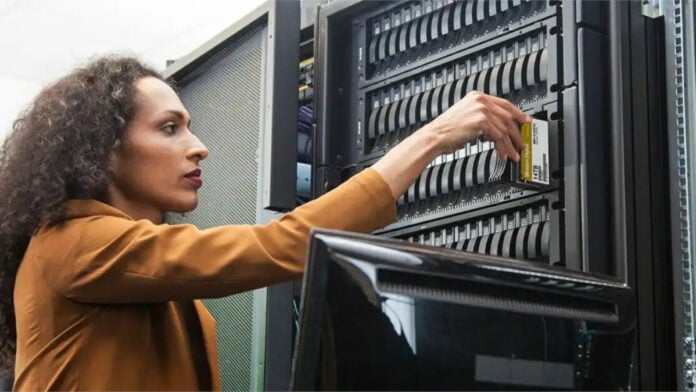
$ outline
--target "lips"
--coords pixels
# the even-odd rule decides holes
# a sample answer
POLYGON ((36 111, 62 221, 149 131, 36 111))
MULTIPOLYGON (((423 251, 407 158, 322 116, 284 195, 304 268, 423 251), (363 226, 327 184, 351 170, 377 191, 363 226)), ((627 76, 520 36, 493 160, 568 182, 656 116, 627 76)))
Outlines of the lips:
POLYGON ((187 177, 200 177, 202 172, 201 169, 196 169, 192 171, 185 175, 187 177))
POLYGON ((185 175, 185 177, 195 188, 199 188, 202 186, 203 182, 200 176, 201 176, 202 171, 200 169, 196 169, 192 171, 185 175))

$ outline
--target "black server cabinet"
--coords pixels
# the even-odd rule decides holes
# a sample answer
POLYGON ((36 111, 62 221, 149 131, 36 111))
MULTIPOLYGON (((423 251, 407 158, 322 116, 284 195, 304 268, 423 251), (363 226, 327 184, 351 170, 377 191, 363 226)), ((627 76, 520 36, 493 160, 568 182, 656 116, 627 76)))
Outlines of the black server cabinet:
POLYGON ((487 253, 522 259, 530 259, 574 269, 614 275, 621 273, 621 266, 611 263, 613 230, 609 230, 617 206, 612 205, 612 187, 622 184, 623 171, 610 169, 610 157, 620 146, 611 131, 609 35, 607 29, 608 2, 509 1, 450 2, 432 1, 398 3, 368 2, 349 6, 341 1, 322 8, 318 35, 316 169, 314 188, 316 196, 378 159, 390 147, 473 90, 507 98, 534 117, 548 121, 548 154, 543 185, 519 181, 518 166, 498 161, 489 142, 476 142, 452 155, 442 157, 429 167, 399 202, 399 222, 383 230, 385 235, 432 245, 471 251, 487 249, 487 253))
POLYGON ((543 0, 475 1, 429 0, 394 2, 345 0, 329 3, 319 9, 315 30, 315 76, 317 125, 314 137, 313 196, 319 196, 379 159, 389 148, 474 89, 506 98, 534 117, 548 122, 548 184, 522 182, 517 164, 498 162, 489 142, 475 142, 455 154, 441 157, 430 165, 398 203, 398 221, 375 234, 420 244, 542 263, 575 272, 600 275, 621 280, 632 291, 634 313, 627 315, 637 334, 632 387, 642 389, 670 389, 675 387, 672 279, 667 175, 668 171, 663 34, 663 22, 642 16, 640 2, 543 0))

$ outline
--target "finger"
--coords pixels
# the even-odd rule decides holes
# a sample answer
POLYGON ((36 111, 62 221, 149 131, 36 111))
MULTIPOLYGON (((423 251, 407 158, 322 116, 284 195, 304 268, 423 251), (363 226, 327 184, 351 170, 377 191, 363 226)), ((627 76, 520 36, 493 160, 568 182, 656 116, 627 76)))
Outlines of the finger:
POLYGON ((500 160, 506 161, 508 158, 512 158, 508 149, 505 142, 506 137, 502 137, 499 141, 495 142, 494 146, 498 156, 500 160))
POLYGON ((509 101, 508 100, 493 96, 488 96, 491 102, 495 104, 503 109, 508 112, 512 114, 514 120, 521 123, 531 122, 532 118, 528 115, 523 112, 509 101))
POLYGON ((515 151, 509 147, 510 143, 506 143, 506 139, 509 140, 509 137, 505 133, 491 127, 492 129, 489 134, 496 136, 488 139, 494 142, 494 145, 500 159, 502 160, 506 160, 514 157, 515 151))
POLYGON ((519 154, 514 147, 510 138, 507 133, 503 139, 503 140, 506 150, 509 151, 508 156, 513 160, 516 162, 520 160, 520 158, 519 154))
POLYGON ((509 112, 497 105, 491 105, 491 109, 505 125, 504 130, 510 137, 517 151, 522 150, 525 146, 521 138, 519 128, 516 122, 514 121, 509 112))
POLYGON ((507 127, 500 117, 494 116, 490 116, 491 123, 503 137, 496 142, 496 143, 501 145, 508 156, 509 157, 516 161, 519 160, 519 155, 513 144, 507 127))
POLYGON ((513 143, 517 150, 518 151, 519 151, 523 150, 526 146, 524 142, 522 141, 521 136, 520 130, 516 124, 515 124, 508 128, 509 132, 509 134, 513 143))
POLYGON ((499 140, 494 142, 494 147, 500 160, 507 160, 510 155, 510 154, 504 142, 504 137, 501 137, 499 140))
POLYGON ((509 101, 505 99, 493 96, 488 96, 490 102, 496 105, 504 110, 508 112, 512 115, 514 120, 522 123, 531 121, 531 117, 523 112, 509 101))
POLYGON ((521 134, 518 125, 514 123, 508 123, 506 129, 507 132, 510 137, 513 144, 516 149, 516 151, 520 151, 524 149, 525 145, 521 138, 521 134))
POLYGON ((495 143, 494 145, 499 159, 503 161, 506 161, 508 157, 507 153, 505 152, 505 148, 502 143, 495 143))
POLYGON ((493 142, 496 150, 498 154, 499 159, 506 160, 508 155, 505 149, 503 141, 504 135, 493 126, 490 122, 491 121, 487 121, 478 125, 479 126, 485 140, 493 142))
POLYGON ((490 123, 490 119, 489 122, 486 126, 482 128, 483 135, 485 140, 493 142, 496 144, 500 141, 501 142, 504 137, 504 133, 499 130, 494 126, 490 123))

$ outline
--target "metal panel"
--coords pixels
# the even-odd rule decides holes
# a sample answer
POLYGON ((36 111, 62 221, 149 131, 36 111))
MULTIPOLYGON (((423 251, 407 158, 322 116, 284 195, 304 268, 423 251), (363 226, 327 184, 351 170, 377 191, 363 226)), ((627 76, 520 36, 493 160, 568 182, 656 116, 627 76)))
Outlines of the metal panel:
MULTIPOLYGON (((201 229, 226 224, 251 224, 260 220, 257 212, 259 165, 258 157, 261 144, 261 111, 264 85, 265 41, 267 27, 265 23, 259 23, 239 36, 178 81, 181 99, 192 116, 192 129, 210 149, 209 158, 201 162, 206 183, 199 193, 200 201, 199 207, 185 217, 185 221, 195 224, 201 229)), ((257 333, 265 328, 265 289, 218 299, 204 301, 217 321, 218 347, 223 390, 257 390, 262 388, 259 378, 263 373, 264 338, 257 333)))
MULTIPOLYGON (((202 162, 206 176, 206 185, 200 193, 201 203, 197 210, 187 216, 186 220, 202 228, 226 224, 266 223, 280 214, 266 209, 285 210, 294 207, 295 203, 297 101, 297 66, 299 59, 299 2, 269 0, 188 55, 173 63, 165 72, 165 76, 181 85, 181 98, 193 117, 193 128, 210 150, 210 157, 202 162)), ((278 343, 292 324, 292 297, 284 291, 262 290, 206 302, 218 322, 218 347, 223 388, 227 390, 261 390, 288 384, 291 341, 278 343), (266 353, 266 340, 271 343, 266 353)))
POLYGON ((694 314, 694 254, 696 253, 693 227, 696 221, 693 174, 696 170, 696 111, 696 58, 694 18, 694 5, 693 1, 669 0, 665 4, 666 68, 669 145, 672 218, 672 246, 674 281, 677 389, 694 391, 694 314))
POLYGON ((640 4, 636 2, 616 2, 620 6, 629 8, 631 35, 622 41, 630 44, 630 82, 626 85, 631 89, 624 102, 632 107, 631 116, 625 123, 624 141, 628 148, 623 158, 626 165, 626 194, 633 196, 626 199, 627 236, 628 284, 636 289, 637 342, 631 390, 676 390, 676 376, 674 341, 674 303, 672 291, 672 269, 670 263, 670 221, 669 182, 666 111, 671 109, 665 102, 664 26, 662 22, 642 17, 640 4))
POLYGON ((261 175, 262 185, 260 196, 265 208, 281 211, 296 207, 297 122, 298 97, 299 31, 300 16, 299 1, 273 1, 268 16, 267 49, 268 59, 264 63, 264 73, 266 80, 263 105, 262 128, 264 135, 263 147, 261 151, 263 163, 261 175))

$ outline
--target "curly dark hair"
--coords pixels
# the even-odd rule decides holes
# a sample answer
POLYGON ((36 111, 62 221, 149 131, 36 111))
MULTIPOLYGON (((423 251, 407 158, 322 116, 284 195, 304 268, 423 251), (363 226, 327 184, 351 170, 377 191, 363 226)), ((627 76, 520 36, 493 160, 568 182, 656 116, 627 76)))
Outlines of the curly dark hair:
POLYGON ((135 84, 139 79, 150 76, 165 81, 159 73, 134 58, 115 56, 106 56, 94 60, 69 74, 43 90, 13 124, 13 129, 0 150, 0 291, 0 378, 12 378, 16 345, 16 337, 13 295, 15 276, 31 237, 42 223, 57 224, 65 220, 64 202, 69 199, 102 199, 112 175, 109 167, 111 150, 121 143, 126 126, 133 117, 136 107, 135 84))

